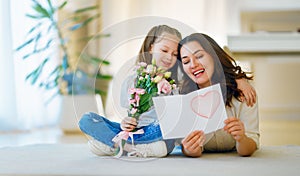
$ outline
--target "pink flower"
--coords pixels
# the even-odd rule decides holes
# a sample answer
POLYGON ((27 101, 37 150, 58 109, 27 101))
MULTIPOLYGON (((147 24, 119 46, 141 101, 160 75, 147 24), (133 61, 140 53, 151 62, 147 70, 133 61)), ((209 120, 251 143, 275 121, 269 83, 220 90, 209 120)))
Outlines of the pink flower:
POLYGON ((130 111, 131 114, 135 114, 137 112, 137 108, 132 108, 130 111))
POLYGON ((157 85, 158 90, 158 94, 164 93, 165 94, 170 94, 172 90, 172 86, 170 84, 166 79, 162 79, 157 85))
POLYGON ((130 99, 129 102, 131 104, 135 104, 136 103, 136 99, 130 99))
POLYGON ((138 63, 139 66, 146 67, 147 65, 147 63, 143 62, 139 62, 141 63, 138 63))

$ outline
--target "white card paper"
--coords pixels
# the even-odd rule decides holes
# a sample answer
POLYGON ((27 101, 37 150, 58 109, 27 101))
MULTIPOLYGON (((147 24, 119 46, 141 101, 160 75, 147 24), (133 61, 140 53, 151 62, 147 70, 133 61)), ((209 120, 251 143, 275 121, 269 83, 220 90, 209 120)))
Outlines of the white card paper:
POLYGON ((224 127, 224 121, 227 117, 220 86, 221 85, 217 84, 212 86, 192 92, 188 94, 184 95, 178 95, 168 96, 154 97, 153 99, 156 112, 159 122, 162 133, 164 139, 180 138, 184 138, 190 133, 195 130, 203 130, 206 134, 217 130, 224 127))

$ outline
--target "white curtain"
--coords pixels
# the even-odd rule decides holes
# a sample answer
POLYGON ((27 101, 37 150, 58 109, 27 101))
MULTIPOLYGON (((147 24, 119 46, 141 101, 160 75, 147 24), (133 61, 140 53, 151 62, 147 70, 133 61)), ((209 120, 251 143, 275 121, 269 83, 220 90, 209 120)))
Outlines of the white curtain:
POLYGON ((0 79, 1 83, 0 90, 0 107, 1 105, 0 114, 0 131, 17 130, 29 130, 35 128, 57 124, 57 117, 59 112, 60 100, 59 98, 54 99, 50 104, 46 104, 46 98, 49 97, 47 92, 44 91, 35 86, 30 85, 30 83, 25 81, 26 76, 40 63, 39 56, 23 61, 21 53, 14 52, 15 47, 16 48, 24 42, 27 31, 35 24, 24 15, 30 12, 31 5, 30 1, 18 0, 0 0, 0 25, 1 23, 0 32, 0 79))
POLYGON ((16 108, 17 110, 16 103, 16 98, 15 94, 16 92, 15 87, 14 76, 14 72, 12 52, 12 43, 11 36, 10 17, 9 0, 2 0, 0 3, 0 61, 0 80, 1 84, 0 89, 0 130, 7 130, 18 127, 16 108))

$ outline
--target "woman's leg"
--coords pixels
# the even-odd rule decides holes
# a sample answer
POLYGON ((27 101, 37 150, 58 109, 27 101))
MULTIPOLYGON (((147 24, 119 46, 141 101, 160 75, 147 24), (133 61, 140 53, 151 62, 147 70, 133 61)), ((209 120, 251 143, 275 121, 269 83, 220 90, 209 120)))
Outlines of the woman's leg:
POLYGON ((112 140, 113 136, 114 137, 121 131, 120 124, 115 122, 110 121, 107 119, 95 113, 92 112, 84 114, 79 122, 79 126, 81 130, 82 131, 86 134, 103 143, 111 147, 114 147, 114 143, 112 140))

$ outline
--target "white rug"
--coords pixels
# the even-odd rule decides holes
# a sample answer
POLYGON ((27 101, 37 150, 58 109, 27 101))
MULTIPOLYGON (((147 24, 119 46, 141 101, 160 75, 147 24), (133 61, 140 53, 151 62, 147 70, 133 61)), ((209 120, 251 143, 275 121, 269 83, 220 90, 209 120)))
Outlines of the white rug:
POLYGON ((142 175, 210 175, 214 176, 219 175, 227 175, 256 176, 260 175, 265 176, 269 175, 273 176, 282 175, 299 175, 300 171, 300 146, 285 146, 263 147, 259 150, 251 157, 240 157, 235 153, 205 153, 201 158, 189 158, 179 155, 174 154, 165 158, 155 159, 133 158, 123 157, 120 159, 109 157, 99 157, 91 154, 85 144, 42 144, 40 145, 33 145, 18 147, 12 147, 0 148, 0 175, 10 176, 11 175, 40 175, 38 176, 50 175, 142 175))

